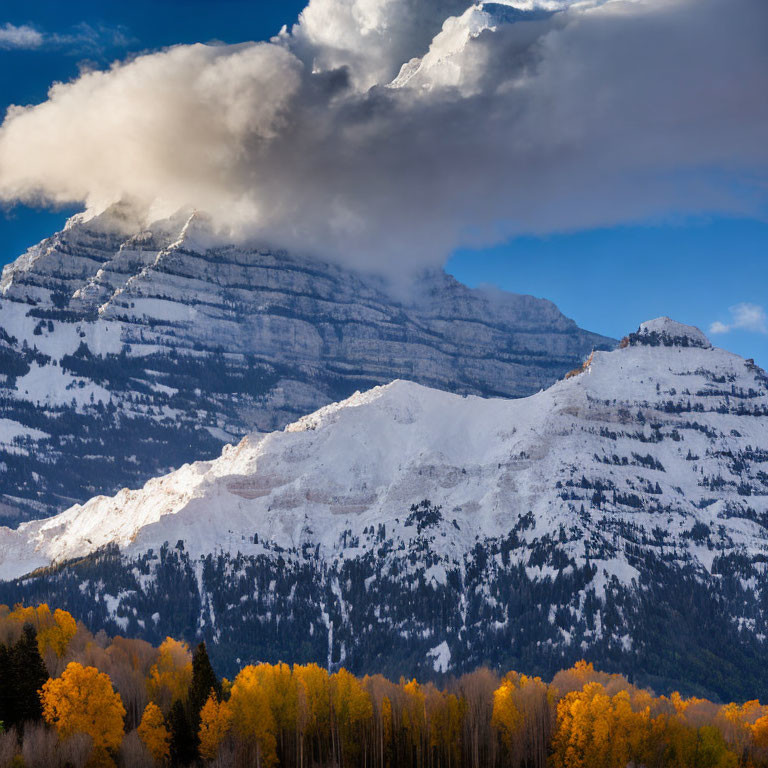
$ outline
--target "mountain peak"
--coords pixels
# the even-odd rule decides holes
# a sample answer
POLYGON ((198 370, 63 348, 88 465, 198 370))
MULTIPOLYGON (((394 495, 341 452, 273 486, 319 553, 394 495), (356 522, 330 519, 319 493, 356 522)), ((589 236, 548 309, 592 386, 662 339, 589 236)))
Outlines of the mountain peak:
POLYGON ((636 332, 630 335, 622 342, 622 346, 662 346, 697 347, 707 349, 711 348, 712 344, 704 333, 694 326, 686 325, 673 320, 665 315, 642 323, 636 332))

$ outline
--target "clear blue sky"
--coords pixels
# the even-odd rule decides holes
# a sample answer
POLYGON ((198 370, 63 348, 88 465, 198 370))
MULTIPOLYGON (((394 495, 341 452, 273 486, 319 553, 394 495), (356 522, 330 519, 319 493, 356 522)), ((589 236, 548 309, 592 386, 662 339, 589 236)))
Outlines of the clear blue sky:
MULTIPOLYGON (((712 322, 733 325, 732 306, 754 305, 743 317, 752 317, 747 327, 712 336, 714 342, 768 367, 768 333, 753 317, 768 306, 768 222, 711 218, 666 222, 517 240, 496 248, 454 254, 447 267, 455 276, 471 285, 490 283, 511 291, 547 297, 585 328, 618 337, 634 329, 642 320, 665 314, 708 331, 712 322)), ((265 39, 294 21, 305 3, 301 0, 262 2, 255 0, 142 0, 102 2, 46 0, 4 0, 0 8, 0 24, 30 25, 54 42, 27 49, 0 49, 0 108, 43 101, 50 83, 75 77, 83 60, 100 66, 133 53, 179 43, 265 39)), ((73 211, 52 212, 18 207, 0 216, 0 264, 11 261, 28 246, 56 230, 73 211)))

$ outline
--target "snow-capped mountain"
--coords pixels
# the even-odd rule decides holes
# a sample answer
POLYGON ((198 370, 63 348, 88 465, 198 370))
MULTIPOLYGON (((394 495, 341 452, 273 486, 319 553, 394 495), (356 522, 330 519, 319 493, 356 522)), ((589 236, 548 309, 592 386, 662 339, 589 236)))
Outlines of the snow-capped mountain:
POLYGON ((400 377, 452 392, 515 397, 532 394, 581 362, 593 347, 610 348, 613 341, 581 330, 550 302, 526 296, 470 290, 441 271, 425 275, 419 284, 397 298, 382 280, 326 263, 239 247, 215 245, 201 216, 181 214, 141 230, 130 206, 117 206, 97 218, 74 217, 65 230, 34 247, 5 269, 0 284, 0 520, 9 524, 56 512, 95 495, 137 486, 190 460, 218 456, 223 445, 255 430, 274 430, 323 405, 400 377))
POLYGON ((713 347, 699 330, 663 318, 646 323, 612 352, 595 352, 581 368, 539 394, 516 400, 460 396, 399 380, 323 408, 275 433, 250 435, 215 460, 188 465, 137 490, 96 498, 55 517, 0 531, 0 574, 7 580, 44 567, 37 577, 0 585, 0 599, 45 596, 108 629, 153 637, 171 633, 206 637, 218 658, 320 660, 368 671, 457 671, 487 662, 545 671, 585 656, 654 684, 729 696, 768 691, 765 572, 768 559, 768 376, 750 361, 713 347))

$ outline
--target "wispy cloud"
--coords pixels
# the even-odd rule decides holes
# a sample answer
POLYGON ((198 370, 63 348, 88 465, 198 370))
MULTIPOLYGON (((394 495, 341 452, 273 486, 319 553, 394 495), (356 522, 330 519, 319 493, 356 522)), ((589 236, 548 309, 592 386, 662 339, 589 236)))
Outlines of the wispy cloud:
POLYGON ((748 303, 739 303, 729 308, 731 321, 727 323, 716 321, 712 323, 709 330, 713 334, 724 334, 736 330, 741 330, 764 334, 768 334, 768 316, 765 309, 759 305, 748 303))
POLYGON ((66 31, 53 33, 40 30, 28 25, 16 25, 9 23, 0 26, 0 50, 18 50, 59 49, 69 53, 78 54, 97 52, 109 48, 124 47, 132 41, 122 27, 111 27, 104 25, 94 25, 83 22, 66 31))
POLYGON ((0 26, 0 49, 33 49, 42 46, 45 38, 41 32, 28 25, 17 26, 9 23, 0 26))
POLYGON ((94 25, 84 22, 73 27, 68 33, 49 35, 48 40, 51 45, 69 48, 76 52, 98 51, 107 48, 125 47, 133 41, 123 27, 112 27, 105 25, 94 25))

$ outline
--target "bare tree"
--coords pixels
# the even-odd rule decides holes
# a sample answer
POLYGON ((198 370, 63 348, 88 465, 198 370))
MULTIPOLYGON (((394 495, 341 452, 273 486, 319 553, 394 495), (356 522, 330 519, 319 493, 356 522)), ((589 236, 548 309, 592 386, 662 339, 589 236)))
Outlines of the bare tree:
POLYGON ((93 742, 90 736, 84 733, 76 733, 60 743, 59 752, 59 759, 61 765, 73 768, 85 768, 90 758, 93 751, 93 742))
POLYGON ((211 768, 233 768, 235 765, 235 748, 233 740, 231 738, 227 738, 221 743, 216 757, 212 762, 208 764, 211 768))
POLYGON ((494 765, 496 760, 496 736, 491 727, 493 704, 493 695, 500 682, 499 677, 487 668, 481 668, 473 672, 463 675, 458 682, 459 691, 466 704, 463 740, 467 765, 476 768, 494 765))
POLYGON ((0 768, 8 768, 19 751, 18 744, 18 732, 14 729, 0 734, 0 768))
POLYGON ((59 742, 57 734, 51 729, 41 723, 27 722, 24 727, 22 746, 22 752, 25 768, 53 768, 59 765, 58 752, 59 742))
POLYGON ((153 758, 146 748, 138 735, 137 731, 134 730, 127 734, 122 743, 119 754, 119 763, 122 768, 154 768, 155 764, 153 758))

